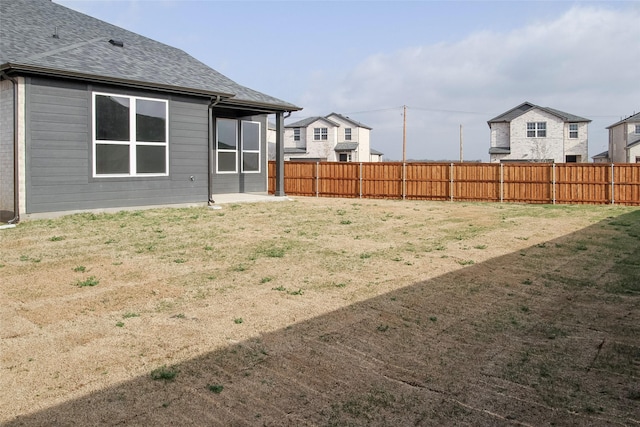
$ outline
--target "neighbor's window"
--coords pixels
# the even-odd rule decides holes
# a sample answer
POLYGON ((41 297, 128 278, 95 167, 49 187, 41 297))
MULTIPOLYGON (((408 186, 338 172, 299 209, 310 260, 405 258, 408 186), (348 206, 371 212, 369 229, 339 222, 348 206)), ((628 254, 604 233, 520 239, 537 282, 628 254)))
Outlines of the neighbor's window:
POLYGON ((260 122, 242 121, 241 129, 242 149, 242 172, 256 173, 260 172, 260 122))
POLYGON ((635 132, 636 134, 640 134, 640 124, 636 124, 635 127, 635 132))
POLYGON ((216 119, 216 148, 217 156, 216 169, 218 173, 233 173, 237 172, 237 159, 238 149, 237 126, 237 121, 230 119, 216 119))
POLYGON ((578 124, 571 123, 570 125, 569 123, 569 138, 578 138, 578 124))
POLYGON ((546 137, 546 122, 530 122, 528 123, 527 124, 527 137, 546 137))
POLYGON ((351 162, 352 160, 352 154, 344 153, 339 153, 339 154, 338 160, 341 162, 351 162))
POLYGON ((294 141, 300 141, 300 128, 294 128, 294 141))
POLYGON ((163 100, 103 93, 93 93, 93 127, 94 131, 93 144, 94 151, 93 172, 94 177, 133 176, 168 176, 168 101, 163 100))
POLYGON ((328 129, 326 128, 314 128, 314 140, 327 140, 328 138, 328 129))
POLYGON ((345 139, 346 141, 350 141, 352 138, 352 129, 350 128, 345 128, 345 139))

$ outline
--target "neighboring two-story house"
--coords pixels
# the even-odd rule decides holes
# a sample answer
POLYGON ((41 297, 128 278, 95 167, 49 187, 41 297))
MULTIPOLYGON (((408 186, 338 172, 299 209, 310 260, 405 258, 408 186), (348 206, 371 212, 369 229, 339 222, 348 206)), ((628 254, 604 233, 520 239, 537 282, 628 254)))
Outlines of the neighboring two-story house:
POLYGON ((588 124, 591 120, 547 107, 542 107, 526 102, 488 121, 491 132, 490 162, 554 162, 559 163, 588 162, 588 124))
POLYGON ((607 128, 609 132, 609 151, 601 154, 601 156, 606 158, 606 161, 618 163, 640 163, 640 113, 635 114, 617 122, 607 128))
POLYGON ((383 153, 370 148, 370 127, 337 113, 332 113, 324 117, 320 116, 307 118, 290 124, 285 125, 284 136, 284 144, 285 160, 363 162, 380 162, 383 153))

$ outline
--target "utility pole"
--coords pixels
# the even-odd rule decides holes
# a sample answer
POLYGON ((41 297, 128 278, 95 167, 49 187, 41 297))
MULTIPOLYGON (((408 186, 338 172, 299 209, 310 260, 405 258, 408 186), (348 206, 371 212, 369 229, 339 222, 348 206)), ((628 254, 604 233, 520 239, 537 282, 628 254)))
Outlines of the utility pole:
POLYGON ((464 125, 460 124, 460 161, 462 164, 463 160, 463 126, 464 125))
POLYGON ((403 150, 402 173, 402 199, 404 200, 406 197, 406 112, 407 108, 406 105, 403 105, 403 150))
POLYGON ((406 161, 406 116, 407 108, 405 104, 403 107, 403 153, 402 160, 404 164, 406 161))

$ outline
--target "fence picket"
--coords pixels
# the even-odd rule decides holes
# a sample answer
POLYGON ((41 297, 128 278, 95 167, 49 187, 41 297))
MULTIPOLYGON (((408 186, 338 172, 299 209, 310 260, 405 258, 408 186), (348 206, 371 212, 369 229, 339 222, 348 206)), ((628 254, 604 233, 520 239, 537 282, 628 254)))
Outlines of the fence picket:
MULTIPOLYGON (((495 201, 528 203, 615 204, 640 206, 640 164, 606 164, 496 163, 409 163, 391 162, 369 163, 325 162, 285 162, 285 193, 291 195, 326 197, 376 198, 422 200, 478 201, 495 201)), ((269 193, 275 193, 275 162, 269 162, 268 173, 269 193)))

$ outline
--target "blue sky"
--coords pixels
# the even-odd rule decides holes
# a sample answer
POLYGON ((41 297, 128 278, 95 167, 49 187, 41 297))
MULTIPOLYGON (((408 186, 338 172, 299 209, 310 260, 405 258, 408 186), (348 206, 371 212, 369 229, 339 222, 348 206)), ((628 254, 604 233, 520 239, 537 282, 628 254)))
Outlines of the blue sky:
POLYGON ((488 160, 489 136, 488 120, 526 101, 589 118, 589 156, 607 150, 607 126, 640 110, 640 1, 587 2, 583 1, 348 1, 80 0, 54 0, 63 5, 181 49, 239 83, 305 108, 292 115, 287 122, 337 111, 372 127, 372 146, 392 161, 402 158, 402 106, 407 105, 407 159, 455 160, 459 159, 459 129, 463 126, 465 160, 488 160))

